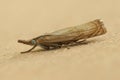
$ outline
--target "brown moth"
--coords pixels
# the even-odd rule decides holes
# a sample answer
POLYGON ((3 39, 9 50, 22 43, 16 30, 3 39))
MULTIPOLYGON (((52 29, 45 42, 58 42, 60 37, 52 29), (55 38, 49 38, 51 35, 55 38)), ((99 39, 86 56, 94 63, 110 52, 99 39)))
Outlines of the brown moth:
POLYGON ((83 42, 84 41, 89 38, 101 35, 106 33, 107 32, 102 21, 99 19, 95 19, 97 20, 91 21, 89 22, 81 25, 70 27, 64 29, 58 30, 54 32, 50 33, 46 35, 42 35, 37 37, 30 40, 18 40, 19 43, 21 43, 33 46, 32 48, 27 51, 23 52, 20 53, 25 53, 29 52, 35 48, 37 46, 41 46, 43 48, 48 50, 49 49, 55 48, 59 48, 63 46, 64 45, 68 45, 72 43, 77 43, 79 41, 83 42))

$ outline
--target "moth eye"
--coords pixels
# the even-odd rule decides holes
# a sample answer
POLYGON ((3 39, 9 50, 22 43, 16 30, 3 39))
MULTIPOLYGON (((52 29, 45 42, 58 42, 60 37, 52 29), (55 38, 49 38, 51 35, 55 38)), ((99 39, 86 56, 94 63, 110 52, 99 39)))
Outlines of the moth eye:
POLYGON ((35 42, 37 41, 33 40, 31 42, 33 45, 37 43, 35 42))

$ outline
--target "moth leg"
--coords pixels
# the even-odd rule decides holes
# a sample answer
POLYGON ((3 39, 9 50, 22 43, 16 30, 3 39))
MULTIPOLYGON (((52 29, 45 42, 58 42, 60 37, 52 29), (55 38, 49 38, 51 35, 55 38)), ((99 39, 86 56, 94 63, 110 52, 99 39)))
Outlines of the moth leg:
POLYGON ((69 45, 65 45, 66 48, 69 49, 70 49, 70 46, 69 45))
POLYGON ((26 51, 22 52, 21 53, 21 54, 26 53, 27 53, 33 50, 37 45, 35 45, 30 49, 26 51))
POLYGON ((86 41, 86 39, 85 39, 81 40, 79 40, 75 42, 82 43, 86 41))
POLYGON ((52 48, 53 49, 57 48, 61 48, 61 45, 57 44, 56 44, 52 43, 54 44, 45 45, 41 44, 43 45, 40 45, 43 49, 48 50, 52 48))
POLYGON ((50 46, 42 45, 40 45, 43 49, 48 50, 50 49, 50 46))
POLYGON ((62 46, 68 49, 70 49, 70 43, 63 43, 62 46))
POLYGON ((50 46, 53 48, 61 48, 61 46, 63 45, 59 44, 55 43, 57 44, 51 44, 50 46))

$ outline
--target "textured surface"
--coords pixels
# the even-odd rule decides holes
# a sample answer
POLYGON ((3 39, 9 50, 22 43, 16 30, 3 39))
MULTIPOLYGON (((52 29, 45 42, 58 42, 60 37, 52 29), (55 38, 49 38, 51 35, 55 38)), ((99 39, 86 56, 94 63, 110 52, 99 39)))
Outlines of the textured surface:
POLYGON ((120 9, 119 0, 98 0, 100 1, 92 0, 58 0, 60 1, 54 0, 1 0, 0 3, 0 80, 120 80, 120 24, 120 9), (78 25, 98 18, 102 18, 104 22, 108 32, 104 35, 99 37, 93 38, 88 40, 88 44, 86 44, 74 46, 69 49, 64 48, 55 50, 45 51, 40 51, 39 47, 33 52, 29 54, 25 54, 21 55, 19 52, 29 49, 31 46, 22 45, 17 43, 18 38, 19 39, 29 39, 40 35, 46 33, 71 26, 78 25))

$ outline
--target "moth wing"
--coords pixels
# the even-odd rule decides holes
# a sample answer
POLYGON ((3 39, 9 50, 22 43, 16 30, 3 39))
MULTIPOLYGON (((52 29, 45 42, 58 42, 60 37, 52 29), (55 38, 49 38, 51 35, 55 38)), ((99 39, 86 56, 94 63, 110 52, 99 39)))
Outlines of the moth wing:
POLYGON ((67 35, 69 34, 66 35, 48 35, 46 39, 47 40, 43 40, 45 41, 43 42, 52 43, 64 42, 71 41, 78 40, 83 37, 83 34, 76 34, 78 35, 71 34, 67 35))

